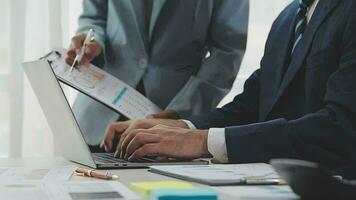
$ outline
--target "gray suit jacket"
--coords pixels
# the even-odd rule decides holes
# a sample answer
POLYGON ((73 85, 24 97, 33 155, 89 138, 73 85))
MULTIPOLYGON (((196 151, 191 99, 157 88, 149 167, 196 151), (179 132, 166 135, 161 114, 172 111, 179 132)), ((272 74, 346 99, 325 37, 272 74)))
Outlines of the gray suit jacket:
MULTIPOLYGON (((79 20, 79 32, 87 32, 89 28, 94 28, 97 34, 96 39, 105 48, 102 56, 104 63, 102 68, 135 88, 141 79, 144 84, 146 96, 163 109, 174 109, 183 117, 199 114, 204 114, 216 106, 231 88, 245 51, 247 32, 249 0, 153 0, 152 18, 147 28, 144 17, 145 9, 142 0, 84 0, 84 11, 79 20), (206 57, 208 51, 210 56, 206 57)), ((77 113, 82 124, 93 124, 87 119, 96 120, 94 124, 105 118, 111 120, 115 118, 113 114, 109 114, 107 109, 83 97, 79 97, 76 103, 76 107, 81 107, 77 113)), ((94 127, 88 129, 93 130, 94 127)))

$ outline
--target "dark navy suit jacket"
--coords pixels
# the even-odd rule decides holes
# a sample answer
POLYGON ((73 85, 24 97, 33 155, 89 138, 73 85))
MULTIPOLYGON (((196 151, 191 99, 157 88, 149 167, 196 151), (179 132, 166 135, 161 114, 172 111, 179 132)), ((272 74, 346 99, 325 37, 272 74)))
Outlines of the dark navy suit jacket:
POLYGON ((226 127, 226 139, 229 162, 234 163, 259 162, 267 162, 273 158, 295 158, 318 162, 332 168, 346 167, 356 156, 356 0, 321 0, 318 5, 306 29, 302 40, 292 56, 289 55, 298 4, 296 0, 286 8, 274 22, 267 41, 264 56, 261 62, 261 68, 253 73, 246 82, 243 93, 235 97, 234 101, 219 109, 215 109, 208 116, 194 116, 189 118, 198 128, 203 129, 215 127, 226 127))

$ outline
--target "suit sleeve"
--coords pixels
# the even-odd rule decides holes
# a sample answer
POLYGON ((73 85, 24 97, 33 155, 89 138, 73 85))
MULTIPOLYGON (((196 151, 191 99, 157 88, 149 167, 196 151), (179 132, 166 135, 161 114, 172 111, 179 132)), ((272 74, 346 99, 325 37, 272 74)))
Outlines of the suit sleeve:
POLYGON ((356 22, 356 12, 353 11, 345 30, 343 38, 342 50, 339 65, 337 69, 329 78, 326 87, 326 93, 324 99, 324 107, 315 113, 310 113, 294 120, 278 119, 261 123, 239 126, 226 127, 226 139, 229 161, 235 163, 258 162, 267 162, 271 159, 276 158, 293 158, 307 160, 320 163, 334 169, 348 165, 356 160, 356 63, 356 29, 354 25, 356 22))
POLYGON ((211 109, 216 107, 223 97, 230 91, 239 69, 246 47, 249 6, 248 1, 240 0, 219 0, 214 2, 214 6, 208 41, 207 41, 210 54, 208 58, 204 60, 196 76, 192 77, 172 101, 167 108, 175 110, 183 117, 200 114, 207 114, 211 109))
POLYGON ((259 101, 260 79, 260 70, 256 70, 246 81, 244 85, 244 92, 236 96, 233 101, 227 104, 221 108, 216 108, 212 110, 209 114, 205 115, 199 115, 188 117, 186 118, 193 123, 195 127, 199 129, 220 128, 231 126, 241 125, 256 122, 258 119, 259 101))
MULTIPOLYGON (((77 31, 78 33, 85 32, 85 33, 89 31, 89 29, 94 29, 95 31, 95 40, 101 45, 103 50, 105 51, 105 44, 106 32, 108 4, 107 0, 84 0, 83 3, 83 13, 80 15, 79 20, 79 27, 77 31)), ((105 52, 104 51, 101 55, 96 58, 93 62, 98 65, 102 66, 104 63, 104 58, 103 56, 105 52)))

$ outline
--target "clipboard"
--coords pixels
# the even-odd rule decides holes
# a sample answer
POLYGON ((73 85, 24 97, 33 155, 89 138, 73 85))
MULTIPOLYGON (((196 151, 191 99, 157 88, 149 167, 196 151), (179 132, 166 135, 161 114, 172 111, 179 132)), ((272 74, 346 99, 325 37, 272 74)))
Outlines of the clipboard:
POLYGON ((119 79, 99 68, 91 64, 87 67, 82 66, 75 70, 71 71, 69 66, 65 61, 64 57, 66 50, 64 49, 55 49, 39 59, 46 59, 52 68, 58 80, 63 83, 99 102, 116 112, 130 119, 137 119, 144 118, 148 115, 156 113, 161 111, 161 109, 151 101, 133 88, 119 79))

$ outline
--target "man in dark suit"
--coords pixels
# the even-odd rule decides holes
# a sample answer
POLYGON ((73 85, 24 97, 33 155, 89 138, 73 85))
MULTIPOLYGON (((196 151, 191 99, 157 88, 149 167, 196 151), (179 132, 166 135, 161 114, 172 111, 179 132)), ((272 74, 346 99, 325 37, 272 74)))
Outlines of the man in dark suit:
POLYGON ((108 130, 102 145, 107 150, 111 149, 115 136, 121 136, 117 151, 121 156, 130 160, 151 153, 156 153, 173 157, 184 158, 197 158, 209 153, 219 161, 232 163, 267 162, 273 158, 294 158, 314 161, 335 169, 345 166, 356 158, 356 0, 296 0, 287 7, 274 22, 267 41, 264 56, 261 62, 261 68, 253 73, 245 83, 244 92, 236 97, 233 101, 221 108, 215 109, 208 115, 191 117, 186 120, 144 120, 124 122, 113 124, 108 130))

